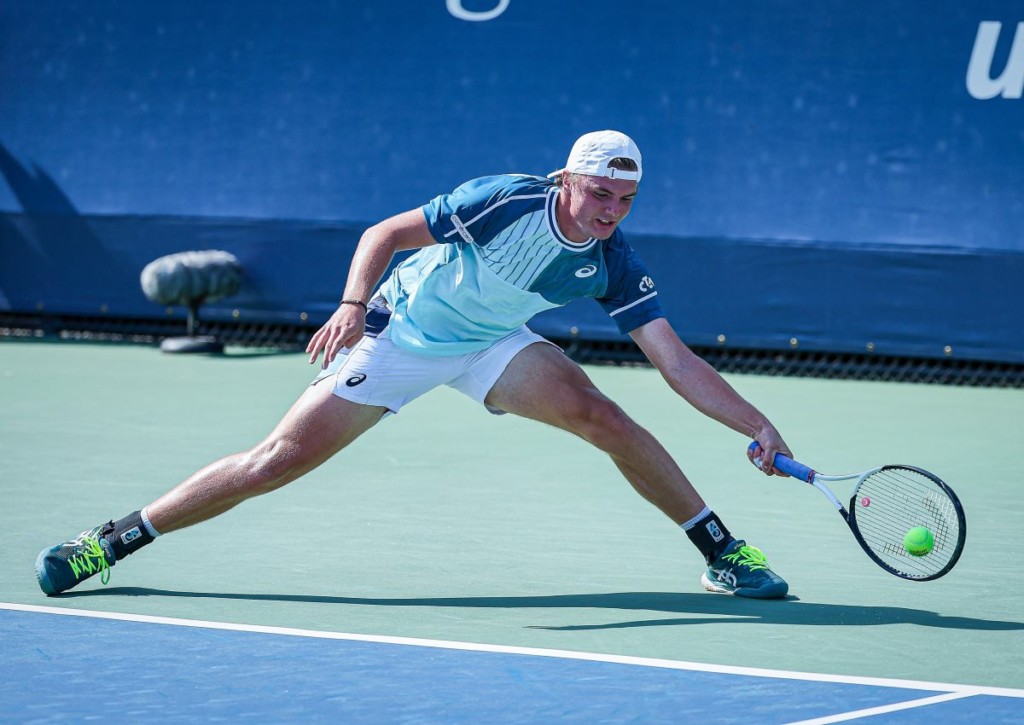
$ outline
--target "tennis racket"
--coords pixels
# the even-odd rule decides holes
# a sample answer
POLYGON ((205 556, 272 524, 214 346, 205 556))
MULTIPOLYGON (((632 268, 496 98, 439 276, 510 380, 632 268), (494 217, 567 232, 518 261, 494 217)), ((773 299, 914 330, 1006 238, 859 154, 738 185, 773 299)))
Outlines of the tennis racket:
MULTIPOLYGON (((886 465, 859 473, 842 475, 824 475, 782 454, 776 454, 774 464, 775 468, 820 490, 831 502, 846 522, 860 545, 870 558, 883 569, 901 578, 917 581, 934 580, 948 573, 956 564, 964 547, 966 535, 966 519, 962 505, 953 490, 934 474, 910 465, 886 465), (920 525, 933 533, 934 545, 931 551, 921 556, 910 555, 902 541, 909 530, 920 525), (848 481, 855 481, 847 510, 825 482, 848 481)), ((760 446, 756 441, 747 448, 752 452, 760 446)), ((760 466, 760 459, 755 459, 755 464, 760 466)))

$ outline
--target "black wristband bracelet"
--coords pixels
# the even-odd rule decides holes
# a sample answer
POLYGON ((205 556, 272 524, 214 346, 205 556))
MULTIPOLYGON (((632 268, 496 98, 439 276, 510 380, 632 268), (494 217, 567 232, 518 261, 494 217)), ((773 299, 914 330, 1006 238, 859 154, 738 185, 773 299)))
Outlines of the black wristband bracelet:
POLYGON ((359 300, 355 299, 342 299, 339 304, 342 305, 348 304, 353 305, 358 305, 362 307, 364 311, 364 313, 368 311, 367 305, 363 302, 359 300))

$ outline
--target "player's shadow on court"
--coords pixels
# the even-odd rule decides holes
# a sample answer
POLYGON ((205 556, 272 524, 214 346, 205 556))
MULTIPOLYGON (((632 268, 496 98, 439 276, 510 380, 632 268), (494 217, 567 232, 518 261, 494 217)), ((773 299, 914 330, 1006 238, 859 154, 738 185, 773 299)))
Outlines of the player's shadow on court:
POLYGON ((752 623, 815 626, 869 626, 904 624, 959 630, 1008 631, 1024 630, 1024 622, 991 620, 959 616, 948 616, 930 611, 901 607, 845 605, 802 602, 794 597, 783 600, 753 600, 702 593, 638 592, 520 596, 494 596, 399 598, 373 598, 286 594, 252 594, 217 592, 194 592, 135 587, 111 587, 63 594, 61 598, 96 596, 102 595, 204 598, 267 602, 328 604, 382 607, 424 607, 489 609, 602 610, 655 612, 686 615, 678 617, 642 619, 612 623, 535 626, 529 628, 559 631, 577 631, 703 624, 752 623))

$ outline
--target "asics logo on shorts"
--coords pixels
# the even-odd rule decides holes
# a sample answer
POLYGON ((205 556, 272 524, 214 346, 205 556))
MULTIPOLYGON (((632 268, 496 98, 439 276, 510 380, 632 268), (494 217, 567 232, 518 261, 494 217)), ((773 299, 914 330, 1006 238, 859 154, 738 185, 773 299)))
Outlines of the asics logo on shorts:
POLYGON ((350 387, 354 387, 362 383, 367 377, 365 373, 361 373, 348 378, 345 382, 346 386, 350 387))

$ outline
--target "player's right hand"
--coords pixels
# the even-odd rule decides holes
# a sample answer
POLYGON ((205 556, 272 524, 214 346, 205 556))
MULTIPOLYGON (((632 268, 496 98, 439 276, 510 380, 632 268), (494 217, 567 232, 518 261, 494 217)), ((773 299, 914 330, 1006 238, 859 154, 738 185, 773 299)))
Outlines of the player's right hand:
POLYGON ((758 444, 756 448, 747 451, 748 459, 768 476, 776 475, 788 478, 787 474, 774 467, 775 453, 781 453, 792 458, 792 453, 775 428, 766 427, 759 431, 756 440, 758 444))

